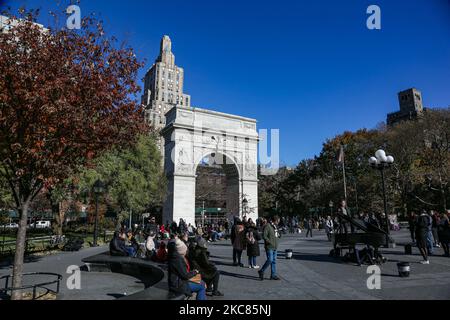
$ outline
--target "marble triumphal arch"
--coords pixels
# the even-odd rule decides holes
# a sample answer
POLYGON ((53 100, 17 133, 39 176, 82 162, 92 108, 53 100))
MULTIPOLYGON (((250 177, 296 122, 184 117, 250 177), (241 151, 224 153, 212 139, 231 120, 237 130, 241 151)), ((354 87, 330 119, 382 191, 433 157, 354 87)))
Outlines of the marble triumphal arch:
POLYGON ((258 135, 256 128, 256 120, 228 114, 197 108, 189 108, 177 106, 171 109, 166 115, 166 126, 161 132, 164 138, 164 168, 168 181, 168 191, 163 210, 163 222, 170 221, 178 222, 181 217, 188 223, 195 224, 195 205, 196 175, 197 167, 205 157, 217 165, 221 165, 226 175, 226 204, 226 208, 228 217, 236 216, 252 218, 254 222, 258 215, 257 153, 258 135))

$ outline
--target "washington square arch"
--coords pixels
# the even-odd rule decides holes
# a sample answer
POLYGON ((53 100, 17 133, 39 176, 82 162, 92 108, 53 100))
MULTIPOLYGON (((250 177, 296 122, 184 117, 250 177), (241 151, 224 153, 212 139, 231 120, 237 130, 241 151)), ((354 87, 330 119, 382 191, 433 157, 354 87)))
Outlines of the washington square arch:
POLYGON ((180 217, 188 223, 195 224, 195 207, 197 168, 206 157, 210 163, 221 166, 226 176, 226 212, 229 219, 235 216, 251 218, 255 221, 258 216, 258 194, 257 161, 258 135, 256 125, 256 120, 239 116, 203 109, 177 106, 166 113, 166 126, 162 129, 161 133, 164 138, 164 168, 168 181, 168 188, 163 210, 163 221, 179 221, 180 217))

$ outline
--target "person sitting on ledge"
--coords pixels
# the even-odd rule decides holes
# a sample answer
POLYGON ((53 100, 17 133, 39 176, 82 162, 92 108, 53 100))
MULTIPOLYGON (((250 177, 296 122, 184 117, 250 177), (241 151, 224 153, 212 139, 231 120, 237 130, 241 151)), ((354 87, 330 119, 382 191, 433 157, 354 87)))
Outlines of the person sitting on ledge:
POLYGON ((128 256, 128 252, 126 248, 125 242, 122 235, 119 231, 115 231, 114 234, 113 238, 110 242, 109 249, 110 247, 110 255, 113 256, 128 256))
POLYGON ((188 250, 186 246, 181 240, 177 238, 170 241, 168 245, 168 278, 169 292, 177 294, 183 294, 187 296, 191 296, 193 292, 197 292, 196 300, 206 300, 205 287, 205 283, 201 280, 201 276, 198 270, 192 269, 186 257, 187 251, 188 250))
POLYGON ((168 253, 166 247, 166 243, 162 241, 156 253, 155 260, 158 262, 166 262, 168 257, 168 253))
POLYGON ((207 286, 206 292, 210 293, 214 296, 224 296, 219 290, 218 291, 220 274, 217 268, 213 263, 209 261, 209 255, 206 244, 206 240, 201 237, 196 237, 196 245, 193 251, 189 251, 189 255, 190 261, 193 267, 199 270, 202 277, 207 286))

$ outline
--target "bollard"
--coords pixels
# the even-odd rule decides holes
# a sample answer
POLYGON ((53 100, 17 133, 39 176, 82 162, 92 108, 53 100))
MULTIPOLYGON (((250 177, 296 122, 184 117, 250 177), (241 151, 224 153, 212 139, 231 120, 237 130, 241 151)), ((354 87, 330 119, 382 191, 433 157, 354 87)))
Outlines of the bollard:
POLYGON ((286 251, 285 249, 285 255, 286 259, 292 259, 293 251, 291 249, 287 249, 286 251))
POLYGON ((409 277, 410 273, 410 263, 406 262, 401 262, 397 263, 397 265, 400 278, 401 277, 409 277))

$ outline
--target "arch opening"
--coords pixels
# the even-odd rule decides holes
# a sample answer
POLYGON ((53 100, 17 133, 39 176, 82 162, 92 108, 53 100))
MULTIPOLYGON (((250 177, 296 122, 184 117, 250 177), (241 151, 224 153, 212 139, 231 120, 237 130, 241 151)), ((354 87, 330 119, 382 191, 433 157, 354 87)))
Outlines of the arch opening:
POLYGON ((197 225, 202 225, 211 223, 215 224, 226 219, 230 219, 232 216, 239 215, 241 198, 240 177, 239 169, 236 163, 227 155, 220 153, 210 152, 204 156, 197 164, 195 168, 196 183, 195 188, 195 221, 197 225))

